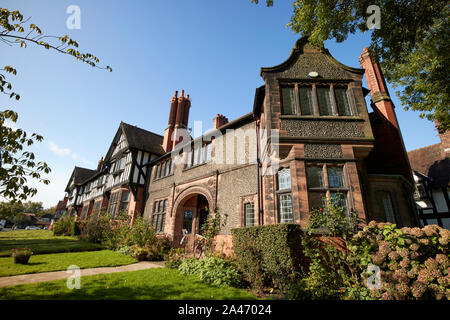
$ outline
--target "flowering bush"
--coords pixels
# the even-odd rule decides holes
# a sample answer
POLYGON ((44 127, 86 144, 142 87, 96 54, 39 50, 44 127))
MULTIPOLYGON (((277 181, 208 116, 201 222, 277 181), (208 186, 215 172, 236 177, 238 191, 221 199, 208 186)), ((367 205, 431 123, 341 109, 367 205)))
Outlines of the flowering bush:
POLYGON ((370 294, 373 298, 385 300, 398 299, 450 299, 450 265, 448 256, 450 231, 434 225, 429 225, 422 228, 406 228, 398 229, 395 224, 387 223, 377 223, 372 221, 353 237, 347 244, 350 253, 348 257, 349 261, 355 264, 358 262, 362 280, 366 282, 369 276, 365 271, 370 263, 379 267, 381 277, 380 288, 371 290, 370 294))

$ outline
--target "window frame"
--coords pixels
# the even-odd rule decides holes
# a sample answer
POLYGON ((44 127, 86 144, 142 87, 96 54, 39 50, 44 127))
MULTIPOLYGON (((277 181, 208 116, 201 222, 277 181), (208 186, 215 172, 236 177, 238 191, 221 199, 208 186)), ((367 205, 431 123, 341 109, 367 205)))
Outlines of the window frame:
POLYGON ((255 226, 255 206, 254 202, 250 201, 248 201, 244 203, 244 227, 255 226), (248 224, 248 213, 247 209, 250 205, 252 208, 252 219, 249 220, 253 220, 252 224, 248 224))
POLYGON ((291 171, 289 166, 287 167, 283 167, 278 170, 276 177, 277 192, 278 210, 278 223, 292 223, 295 221, 294 216, 293 206, 292 185, 291 171), (289 196, 290 198, 290 220, 285 220, 281 218, 285 215, 282 211, 283 207, 282 206, 282 197, 289 196), (280 183, 280 172, 285 172, 290 173, 286 175, 289 179, 289 186, 281 188, 280 183))
MULTIPOLYGON (((327 201, 332 199, 332 194, 343 194, 346 204, 347 217, 351 212, 349 198, 351 190, 349 186, 349 181, 347 181, 346 170, 345 164, 335 163, 308 163, 305 169, 307 185, 309 208, 310 211, 315 209, 322 208, 322 207, 312 207, 312 201, 313 195, 320 193, 325 195, 327 201), (322 168, 322 179, 323 185, 319 187, 311 187, 309 183, 311 181, 309 177, 308 168, 313 168, 311 167, 322 168), (342 168, 342 186, 336 187, 330 187, 329 168, 342 168)), ((320 201, 322 206, 326 203, 322 196, 320 201)))
POLYGON ((350 81, 341 82, 331 81, 293 81, 287 80, 279 82, 280 93, 280 108, 282 116, 294 116, 317 117, 352 117, 356 116, 355 108, 356 109, 353 95, 351 91, 350 81), (293 98, 295 112, 291 114, 287 114, 284 112, 283 91, 286 88, 294 88, 294 100, 293 98), (321 114, 320 107, 318 89, 327 87, 330 101, 330 114, 321 114), (308 108, 313 114, 303 114, 304 107, 302 107, 300 92, 300 88, 311 88, 311 104, 308 108), (337 89, 344 89, 345 94, 343 97, 346 99, 348 107, 348 114, 339 114, 340 104, 338 104, 337 89))

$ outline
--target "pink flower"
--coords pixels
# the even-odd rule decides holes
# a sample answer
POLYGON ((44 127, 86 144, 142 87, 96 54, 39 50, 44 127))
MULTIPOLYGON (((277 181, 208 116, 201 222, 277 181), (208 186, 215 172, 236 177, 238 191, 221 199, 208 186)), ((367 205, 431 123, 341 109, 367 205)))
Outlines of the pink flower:
POLYGON ((449 263, 449 257, 448 259, 447 255, 441 254, 437 254, 435 259, 438 264, 444 269, 446 269, 448 267, 449 263))
POLYGON ((417 227, 415 227, 410 230, 410 234, 417 237, 421 237, 424 236, 425 233, 419 228, 417 227))
POLYGON ((423 229, 423 230, 427 236, 429 236, 438 235, 439 231, 439 227, 436 225, 426 225, 423 229))
POLYGON ((425 284, 419 281, 415 281, 411 289, 412 295, 417 299, 421 298, 424 293, 426 292, 427 288, 425 284))
POLYGON ((400 263, 400 266, 403 268, 405 268, 409 265, 410 261, 408 258, 404 258, 400 263))
POLYGON ((400 256, 396 251, 393 251, 388 254, 390 255, 388 255, 391 260, 397 260, 401 257, 400 256))
POLYGON ((393 300, 393 299, 392 295, 388 292, 384 292, 381 296, 381 300, 393 300))

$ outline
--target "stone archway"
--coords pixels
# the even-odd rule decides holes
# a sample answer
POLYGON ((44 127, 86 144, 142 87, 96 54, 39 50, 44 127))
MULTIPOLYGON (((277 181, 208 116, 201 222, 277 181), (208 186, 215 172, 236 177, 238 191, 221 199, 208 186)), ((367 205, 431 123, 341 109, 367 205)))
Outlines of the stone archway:
POLYGON ((213 207, 213 200, 212 196, 208 190, 202 187, 196 186, 187 189, 180 193, 176 199, 173 206, 174 222, 173 228, 174 234, 173 239, 175 244, 179 243, 183 236, 182 230, 186 229, 189 235, 199 234, 201 231, 201 227, 209 214, 213 207))

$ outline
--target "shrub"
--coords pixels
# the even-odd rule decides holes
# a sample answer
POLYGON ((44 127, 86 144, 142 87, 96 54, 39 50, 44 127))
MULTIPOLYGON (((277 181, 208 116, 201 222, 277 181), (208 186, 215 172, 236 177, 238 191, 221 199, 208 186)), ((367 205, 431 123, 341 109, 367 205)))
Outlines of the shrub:
POLYGON ((185 253, 183 248, 171 248, 167 255, 167 260, 164 266, 170 269, 178 269, 182 262, 185 257, 185 253))
POLYGON ((241 228, 233 229, 233 246, 239 268, 253 286, 260 289, 266 285, 275 286, 279 287, 282 291, 288 290, 291 285, 302 273, 302 267, 303 259, 301 249, 301 240, 302 232, 299 225, 295 224, 277 224, 273 225, 269 225, 241 228))
POLYGON ((169 241, 165 238, 158 238, 152 243, 148 243, 142 246, 136 244, 129 247, 129 253, 131 256, 139 261, 162 261, 169 250, 169 241))
POLYGON ((84 227, 87 222, 88 221, 78 221, 72 220, 70 227, 71 227, 70 230, 71 236, 79 236, 84 227))
POLYGON ((203 281, 215 285, 227 285, 235 287, 239 287, 242 283, 241 276, 235 263, 230 260, 214 256, 209 256, 201 259, 193 258, 189 258, 182 261, 179 267, 180 272, 187 275, 196 275, 203 281))
POLYGON ((347 243, 350 251, 349 259, 358 264, 362 282, 368 280, 369 275, 365 271, 370 263, 380 268, 381 281, 380 288, 371 290, 371 296, 376 299, 386 300, 391 299, 399 300, 408 299, 450 299, 449 263, 448 259, 450 231, 435 225, 429 225, 422 228, 406 228, 398 229, 395 224, 387 223, 377 223, 373 221, 366 226, 347 243))
POLYGON ((56 237, 57 236, 63 235, 70 236, 72 232, 72 224, 74 220, 75 219, 69 216, 63 216, 57 221, 53 224, 53 233, 56 237))
POLYGON ((109 215, 97 215, 99 216, 94 216, 90 218, 87 222, 82 225, 80 232, 79 239, 90 242, 95 243, 101 243, 105 241, 107 233, 111 227, 111 222, 110 224, 111 219, 109 215))

